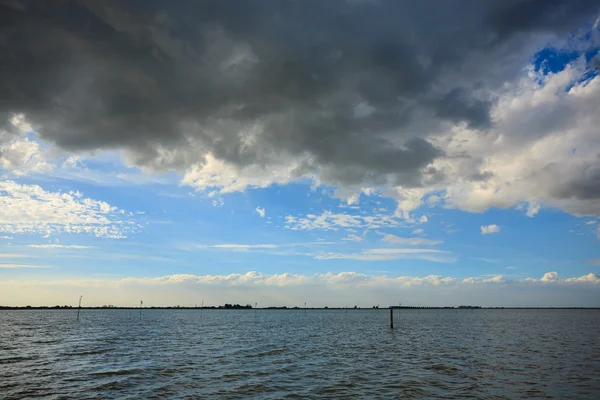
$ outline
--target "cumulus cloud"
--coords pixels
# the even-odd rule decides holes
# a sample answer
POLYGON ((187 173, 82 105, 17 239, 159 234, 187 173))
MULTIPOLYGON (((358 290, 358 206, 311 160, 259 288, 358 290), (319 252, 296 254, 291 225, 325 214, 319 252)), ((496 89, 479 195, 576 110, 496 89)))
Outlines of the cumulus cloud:
POLYGON ((258 206, 257 206, 255 210, 260 216, 261 217, 265 217, 265 209, 258 206))
POLYGON ((559 280, 559 277, 557 272, 546 272, 541 279, 542 282, 555 282, 559 280))
POLYGON ((39 234, 47 236, 57 233, 86 234, 98 237, 115 238, 122 238, 139 228, 126 212, 105 202, 84 197, 81 192, 55 192, 47 191, 37 185, 31 185, 19 184, 12 181, 0 181, 0 232, 14 234, 39 234))
POLYGON ((491 225, 484 226, 486 225, 480 227, 482 236, 483 235, 497 233, 501 231, 501 229, 498 225, 494 224, 491 224, 491 225))
MULTIPOLYGON (((0 115, 6 132, 12 132, 10 119, 20 114, 43 141, 71 152, 117 148, 127 163, 148 172, 175 171, 183 175, 182 182, 198 189, 225 193, 308 178, 315 183, 336 186, 338 195, 352 201, 367 188, 396 199, 404 218, 430 195, 430 203, 479 212, 490 207, 510 207, 526 202, 528 215, 533 216, 544 206, 553 206, 578 215, 600 215, 597 134, 600 78, 589 78, 595 64, 583 58, 556 75, 534 70, 522 73, 535 51, 547 46, 566 47, 561 38, 579 28, 591 29, 599 9, 595 2, 564 0, 537 2, 518 0, 487 2, 472 0, 412 2, 381 1, 353 3, 337 0, 325 2, 274 2, 231 5, 219 2, 136 3, 120 2, 67 1, 49 5, 34 1, 2 4, 1 44, 0 115)), ((10 135, 0 140, 2 168, 14 170, 37 164, 35 144, 10 135)), ((579 51, 586 51, 597 35, 584 42, 574 35, 579 51)))

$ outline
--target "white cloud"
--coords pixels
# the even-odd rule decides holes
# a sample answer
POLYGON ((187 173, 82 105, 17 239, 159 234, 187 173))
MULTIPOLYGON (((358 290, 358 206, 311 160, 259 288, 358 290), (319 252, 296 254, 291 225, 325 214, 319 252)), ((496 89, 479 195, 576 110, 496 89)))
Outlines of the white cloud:
MULTIPOLYGON (((265 188, 275 183, 285 184, 300 178, 296 172, 304 165, 304 160, 292 160, 283 158, 277 163, 264 167, 253 165, 241 168, 216 158, 209 152, 205 157, 205 162, 201 164, 195 164, 186 171, 181 183, 192 186, 198 190, 210 190, 216 193, 221 194, 243 191, 248 188, 265 188)), ((180 157, 179 151, 172 154, 165 153, 163 157, 167 160, 180 157)), ((255 134, 251 132, 247 133, 250 137, 255 134)), ((244 127, 240 127, 240 131, 244 131, 244 127)))
POLYGON ((501 229, 498 225, 494 224, 491 225, 483 226, 480 227, 482 235, 489 234, 497 233, 501 231, 501 229))
MULTIPOLYGON (((314 242, 302 242, 292 243, 270 244, 232 244, 228 243, 222 244, 197 244, 189 246, 182 246, 182 250, 205 249, 217 249, 235 251, 265 250, 295 247, 304 247, 334 245, 339 244, 338 242, 322 241, 316 241, 314 242)), ((298 253, 289 253, 293 255, 298 253)))
POLYGON ((382 242, 389 244, 401 245, 418 246, 435 246, 444 242, 440 240, 435 240, 423 238, 404 238, 391 234, 383 234, 382 242))
POLYGON ((597 275, 593 273, 589 273, 589 274, 584 276, 578 277, 568 278, 563 280, 567 283, 585 283, 596 284, 600 284, 600 277, 597 275))
POLYGON ((591 221, 586 221, 585 224, 588 225, 592 225, 597 223, 597 221, 595 220, 589 220, 591 221))
POLYGON ((9 240, 11 240, 15 238, 11 236, 6 236, 2 235, 4 236, 0 236, 0 239, 9 240))
POLYGON ((256 244, 252 245, 248 244, 218 244, 216 245, 210 245, 205 247, 220 249, 224 249, 236 251, 245 251, 253 249, 275 249, 280 246, 273 244, 256 244))
POLYGON ((442 201, 442 198, 440 196, 434 195, 430 195, 427 200, 427 204, 431 207, 432 207, 438 204, 442 201))
POLYGON ((559 277, 557 272, 546 272, 541 279, 542 282, 555 282, 559 280, 559 277))
MULTIPOLYGON (((418 259, 444 263, 451 263, 457 260, 451 253, 441 250, 413 248, 377 248, 365 249, 358 253, 332 252, 324 252, 319 250, 323 246, 342 245, 338 242, 318 241, 314 242, 306 242, 274 244, 199 244, 181 247, 182 250, 219 250, 237 252, 247 252, 251 251, 284 256, 304 256, 313 258, 317 260, 348 259, 367 261, 376 261, 406 259, 418 259), (290 250, 293 248, 307 248, 302 253, 295 250, 290 250)), ((438 244, 438 241, 430 241, 426 239, 415 238, 422 245, 429 245, 438 244)), ((409 241, 401 244, 417 245, 416 242, 409 241)))
POLYGON ((263 208, 259 208, 261 207, 257 206, 255 211, 261 216, 259 217, 265 217, 265 209, 263 208))
POLYGON ((46 249, 89 249, 94 248, 94 246, 74 245, 49 244, 32 244, 27 246, 31 248, 46 249))
POLYGON ((48 236, 55 233, 87 234, 99 237, 122 238, 127 234, 137 229, 137 225, 129 219, 125 211, 112 206, 105 202, 83 197, 80 192, 53 192, 47 191, 37 185, 24 185, 9 181, 0 181, 0 232, 15 234, 38 234, 48 236))
POLYGON ((34 265, 25 264, 5 263, 0 263, 0 269, 40 269, 51 268, 53 267, 34 265))
POLYGON ((9 259, 19 258, 28 257, 24 254, 18 254, 4 253, 0 253, 0 259, 6 258, 9 259))
POLYGON ((357 229, 373 229, 404 226, 404 221, 396 215, 378 213, 371 215, 355 215, 340 213, 333 213, 330 211, 324 211, 321 215, 308 214, 304 217, 293 216, 289 215, 286 218, 286 228, 293 230, 331 230, 336 231, 340 229, 346 229, 350 228, 357 229))
POLYGON ((597 127, 600 123, 600 116, 595 105, 600 102, 600 76, 589 77, 589 69, 584 59, 575 61, 561 72, 545 75, 539 71, 530 70, 528 76, 513 84, 507 84, 505 92, 501 93, 492 111, 493 127, 484 134, 459 125, 431 138, 441 146, 448 156, 433 163, 436 173, 443 173, 446 177, 445 182, 428 187, 425 192, 443 191, 443 199, 446 206, 473 212, 482 212, 492 207, 505 208, 527 203, 527 216, 534 216, 543 206, 556 207, 576 215, 600 215, 600 203, 591 188, 598 176, 598 154, 600 150, 600 139, 597 134, 597 127), (468 179, 474 171, 487 179, 468 179), (462 154, 469 154, 468 158, 458 156, 462 154))
POLYGON ((535 216, 539 211, 541 209, 541 205, 540 204, 533 201, 532 201, 528 203, 527 211, 526 212, 526 216, 531 217, 535 216))
POLYGON ((447 263, 452 263, 457 260, 452 254, 444 251, 431 249, 421 249, 389 248, 377 248, 365 250, 359 253, 327 253, 318 255, 314 258, 321 260, 338 259, 345 259, 365 261, 383 261, 403 259, 413 259, 426 260, 434 262, 447 263))
POLYGON ((477 257, 473 257, 473 260, 480 261, 488 263, 499 263, 502 261, 499 259, 485 258, 477 257))
POLYGON ((348 241, 361 242, 363 239, 364 238, 355 234, 348 234, 347 237, 346 237, 341 240, 348 241))
POLYGON ((45 153, 41 148, 39 143, 24 136, 27 133, 31 131, 31 126, 27 123, 22 115, 15 115, 9 120, 15 131, 14 133, 0 130, 0 170, 8 171, 13 174, 19 176, 34 172, 44 172, 48 171, 52 168, 51 164, 46 161, 45 153))

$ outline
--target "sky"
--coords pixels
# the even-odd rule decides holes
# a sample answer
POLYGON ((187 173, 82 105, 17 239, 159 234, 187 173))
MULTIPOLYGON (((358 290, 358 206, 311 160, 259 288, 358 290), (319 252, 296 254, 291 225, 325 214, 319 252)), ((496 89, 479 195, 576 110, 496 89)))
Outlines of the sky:
POLYGON ((280 1, 77 1, 51 2, 0 0, 0 305, 75 305, 83 294, 83 305, 197 305, 238 304, 383 307, 391 305, 600 306, 600 2, 587 0, 466 0, 386 1, 382 0, 280 1))

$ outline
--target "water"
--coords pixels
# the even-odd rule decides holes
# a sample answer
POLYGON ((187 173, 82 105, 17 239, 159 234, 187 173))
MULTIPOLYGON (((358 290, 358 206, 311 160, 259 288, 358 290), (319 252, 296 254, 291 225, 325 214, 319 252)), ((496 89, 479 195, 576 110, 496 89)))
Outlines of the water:
POLYGON ((389 310, 365 310, 279 311, 189 310, 145 310, 141 321, 136 310, 82 310, 80 321, 76 321, 76 311, 0 311, 0 398, 8 399, 41 396, 52 398, 231 398, 277 399, 282 398, 441 398, 445 399, 542 397, 547 398, 600 398, 600 311, 596 310, 408 310, 396 311, 395 330, 389 330, 389 310))

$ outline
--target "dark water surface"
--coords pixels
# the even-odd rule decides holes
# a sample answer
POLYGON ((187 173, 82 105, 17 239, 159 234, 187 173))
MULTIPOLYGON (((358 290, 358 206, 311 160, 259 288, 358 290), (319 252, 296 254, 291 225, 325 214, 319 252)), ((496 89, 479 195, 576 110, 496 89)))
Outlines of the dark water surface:
POLYGON ((396 311, 395 330, 389 330, 389 310, 357 310, 289 311, 145 310, 141 319, 135 310, 82 310, 80 320, 76 322, 76 311, 0 311, 0 397, 5 399, 45 396, 52 398, 261 398, 437 398, 452 399, 475 398, 522 398, 527 397, 600 399, 600 311, 596 310, 408 310, 396 311))

